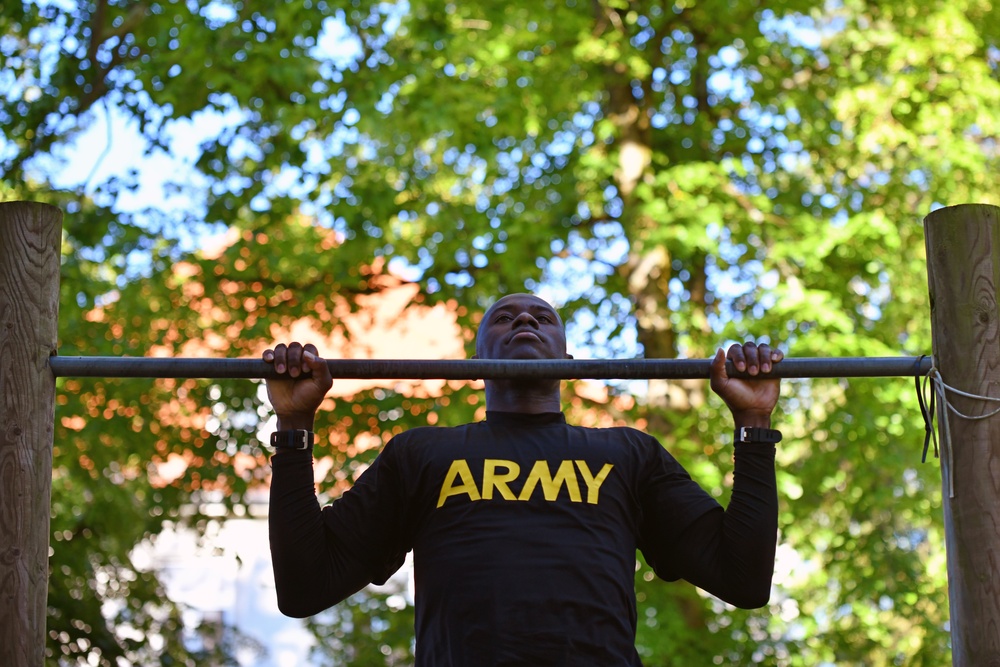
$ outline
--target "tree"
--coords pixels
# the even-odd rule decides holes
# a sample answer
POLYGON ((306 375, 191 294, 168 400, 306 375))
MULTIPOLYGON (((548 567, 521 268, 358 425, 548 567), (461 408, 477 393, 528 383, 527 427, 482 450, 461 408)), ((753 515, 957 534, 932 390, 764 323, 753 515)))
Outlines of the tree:
MULTIPOLYGON (((304 316, 379 288, 363 270, 377 260, 404 260, 428 304, 452 300, 465 326, 496 293, 545 287, 563 304, 574 338, 594 355, 708 356, 722 340, 753 334, 783 342, 793 356, 920 354, 930 351, 920 218, 938 204, 994 202, 1000 95, 1000 10, 986 0, 811 3, 564 1, 461 4, 429 0, 398 4, 355 1, 343 9, 321 0, 297 0, 261 7, 248 3, 102 2, 5 8, 2 16, 5 102, 0 107, 4 196, 50 201, 67 210, 62 352, 125 354, 222 331, 242 352, 268 336, 269 321, 304 316), (175 120, 225 112, 230 123, 203 144, 193 180, 179 185, 195 203, 180 214, 115 209, 138 175, 71 190, 51 182, 51 161, 103 104, 136 117, 151 151, 167 148, 175 120), (185 278, 172 275, 178 229, 203 224, 233 228, 239 240, 218 260, 193 258, 200 271, 185 278), (212 302, 211 319, 189 308, 185 284, 212 302), (342 240, 336 251, 321 251, 328 232, 342 240), (257 297, 252 319, 237 294, 257 297), (335 50, 324 37, 341 34, 335 50)), ((922 432, 911 387, 903 381, 787 382, 780 467, 783 563, 772 607, 761 613, 732 612, 684 587, 647 582, 648 568, 639 570, 640 647, 649 665, 689 664, 710 653, 724 664, 939 664, 947 659, 947 608, 935 467, 917 463, 922 432)), ((245 383, 159 385, 151 392, 132 383, 64 381, 53 496, 57 508, 89 508, 77 524, 54 518, 53 589, 75 577, 103 595, 98 572, 128 572, 128 549, 194 492, 221 487, 236 495, 259 478, 234 476, 226 465, 238 452, 263 460, 241 418, 211 437, 198 425, 159 426, 157 452, 131 451, 126 444, 158 423, 157 406, 177 398, 176 412, 202 414, 213 401, 255 413, 255 389, 245 383), (191 452, 186 476, 162 488, 151 488, 144 473, 152 457, 191 452), (132 524, 84 533, 101 507, 130 508, 132 524)), ((605 403, 599 408, 657 434, 707 488, 724 497, 730 457, 719 407, 699 383, 652 383, 627 410, 605 403)), ((322 428, 383 432, 421 422, 440 405, 384 392, 337 405, 322 428)), ((111 629, 53 593, 53 630, 117 656, 111 629)), ((448 421, 475 416, 463 387, 449 404, 448 421)), ((130 603, 150 594, 154 581, 118 582, 130 603)), ((581 419, 588 402, 567 402, 581 419)))

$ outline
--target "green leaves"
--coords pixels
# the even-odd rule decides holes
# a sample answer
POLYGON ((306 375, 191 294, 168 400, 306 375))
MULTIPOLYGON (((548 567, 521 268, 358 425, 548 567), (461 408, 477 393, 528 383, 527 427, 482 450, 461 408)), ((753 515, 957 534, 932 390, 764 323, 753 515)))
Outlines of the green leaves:
MULTIPOLYGON (((765 336, 794 356, 924 354, 930 349, 921 218, 936 205, 997 201, 1000 9, 983 0, 814 3, 648 2, 354 2, 349 8, 326 2, 109 4, 102 0, 72 6, 17 4, 0 12, 5 73, 0 79, 0 190, 4 197, 52 202, 65 210, 61 353, 139 354, 195 349, 249 356, 271 341, 272 327, 305 318, 326 334, 343 332, 339 314, 384 291, 382 266, 403 269, 421 287, 413 304, 445 304, 467 328, 496 294, 549 289, 584 352, 706 357, 726 341, 765 336), (176 213, 120 210, 132 178, 63 184, 53 177, 60 156, 106 104, 137 120, 145 142, 130 151, 169 149, 176 121, 217 123, 176 181, 189 206, 176 213), (223 248, 183 252, 206 227, 230 230, 223 248)), ((687 664, 685 646, 721 664, 940 664, 948 661, 945 589, 935 466, 916 464, 922 432, 910 383, 892 381, 786 382, 781 415, 782 554, 771 609, 735 614, 681 586, 650 582, 638 571, 641 652, 648 665, 687 664)), ((265 415, 253 383, 70 383, 60 385, 54 487, 51 651, 82 661, 141 655, 113 627, 126 622, 169 638, 171 655, 183 656, 176 610, 144 615, 142 604, 158 595, 155 579, 131 574, 130 549, 203 489, 228 489, 233 506, 267 475, 254 426, 265 415), (84 582, 103 599, 128 601, 110 626, 93 603, 63 593, 84 582), (149 471, 178 456, 188 464, 182 477, 154 483, 149 471)), ((336 494, 376 450, 353 447, 413 425, 474 419, 482 407, 469 388, 449 388, 433 399, 380 390, 337 402, 319 425, 337 468, 323 489, 336 494)), ((699 383, 651 384, 628 409, 602 404, 601 410, 656 433, 708 489, 726 496, 728 416, 699 383)), ((356 630, 315 625, 335 663, 343 653, 376 665, 407 661, 409 617, 373 597, 341 610, 356 630)))

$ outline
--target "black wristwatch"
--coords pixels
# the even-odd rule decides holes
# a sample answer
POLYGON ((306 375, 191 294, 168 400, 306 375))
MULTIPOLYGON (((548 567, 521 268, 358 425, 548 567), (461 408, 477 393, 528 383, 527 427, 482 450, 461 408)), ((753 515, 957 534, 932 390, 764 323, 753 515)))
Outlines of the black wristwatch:
POLYGON ((778 430, 756 427, 741 427, 736 429, 734 439, 734 443, 760 443, 773 444, 782 441, 782 433, 778 430))
POLYGON ((284 430, 276 431, 271 434, 270 443, 272 448, 277 449, 283 449, 302 450, 311 449, 315 440, 313 432, 305 429, 295 429, 293 430, 284 430))

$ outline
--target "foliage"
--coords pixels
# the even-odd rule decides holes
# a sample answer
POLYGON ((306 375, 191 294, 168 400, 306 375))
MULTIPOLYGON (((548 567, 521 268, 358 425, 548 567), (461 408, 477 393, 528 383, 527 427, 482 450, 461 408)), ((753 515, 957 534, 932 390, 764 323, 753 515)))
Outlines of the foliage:
MULTIPOLYGON (((60 352, 137 355, 202 339, 234 357, 260 348, 274 325, 310 315, 326 331, 340 326, 326 314, 380 288, 368 267, 385 258, 404 263, 420 283, 422 303, 453 302, 464 326, 499 292, 545 289, 562 304, 580 355, 706 356, 724 341, 754 334, 780 343, 794 356, 922 354, 930 349, 920 217, 939 205, 997 201, 1000 7, 985 0, 858 2, 658 2, 619 0, 482 3, 295 0, 274 2, 99 2, 6 4, 0 15, 0 163, 3 197, 51 202, 66 210, 60 352), (172 210, 123 208, 141 175, 129 172, 104 180, 55 178, 68 149, 102 109, 115 108, 136 122, 150 156, 171 148, 181 130, 224 117, 176 188, 191 203, 172 210), (219 257, 187 253, 182 240, 206 227, 232 230, 231 245, 219 257)), ((719 664, 944 664, 949 654, 938 472, 918 462, 922 432, 910 383, 888 381, 786 382, 781 425, 782 554, 771 607, 756 613, 735 612, 680 586, 647 581, 645 567, 637 572, 641 650, 648 665, 696 664, 700 654, 719 664)), ((163 637, 160 662, 193 660, 180 638, 177 614, 152 578, 130 564, 131 548, 205 493, 221 493, 233 507, 267 478, 255 424, 265 413, 252 383, 64 381, 60 382, 53 491, 50 652, 68 659, 150 662, 152 647, 129 637, 163 637), (158 479, 158 465, 175 454, 190 464, 180 479, 158 479), (105 624, 100 606, 118 600, 117 617, 105 624)), ((724 499, 731 465, 721 406, 698 383, 650 383, 630 409, 614 416, 655 432, 707 488, 724 499)), ((372 432, 381 437, 434 416, 455 423, 476 416, 464 387, 427 403, 386 391, 340 402, 325 415, 320 434, 372 432)), ((345 641, 358 656, 409 651, 405 617, 384 640, 359 621, 345 641)), ((340 612, 387 619, 385 607, 366 598, 340 612)), ((373 454, 344 448, 332 454, 348 472, 373 454)))
POLYGON ((354 596, 346 602, 309 619, 308 626, 315 634, 319 641, 314 657, 317 665, 375 667, 411 664, 414 615, 412 606, 394 608, 387 604, 385 596, 373 595, 362 592, 354 596))

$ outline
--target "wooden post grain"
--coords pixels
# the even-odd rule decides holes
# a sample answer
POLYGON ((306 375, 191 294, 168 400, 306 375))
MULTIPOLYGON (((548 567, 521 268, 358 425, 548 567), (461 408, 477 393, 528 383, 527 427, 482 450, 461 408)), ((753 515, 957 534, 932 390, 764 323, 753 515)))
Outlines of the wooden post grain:
POLYGON ((7 667, 40 667, 44 660, 48 572, 49 526, 55 394, 55 379, 48 365, 48 357, 56 350, 62 213, 57 207, 29 202, 0 203, 0 665, 7 667))
MULTIPOLYGON (((944 443, 941 456, 953 664, 961 667, 1000 665, 1000 415, 980 420, 964 419, 939 405, 939 432, 950 431, 950 443, 944 443)), ((1000 207, 985 205, 961 205, 937 210, 924 218, 926 244, 934 359, 945 383, 961 391, 980 396, 1000 397, 1000 217, 1000 207)), ((964 416, 983 415, 996 409, 999 405, 949 392, 948 399, 964 416)))

